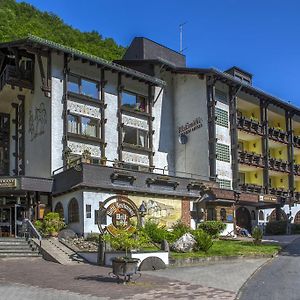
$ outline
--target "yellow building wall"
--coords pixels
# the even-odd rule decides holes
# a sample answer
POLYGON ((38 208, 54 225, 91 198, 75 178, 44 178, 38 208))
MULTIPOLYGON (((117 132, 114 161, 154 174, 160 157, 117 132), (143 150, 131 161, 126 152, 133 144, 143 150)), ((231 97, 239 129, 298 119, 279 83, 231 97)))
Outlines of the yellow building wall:
POLYGON ((138 207, 144 202, 147 208, 147 214, 145 218, 146 222, 148 219, 157 223, 161 226, 171 227, 174 223, 181 219, 182 215, 182 203, 181 199, 176 200, 167 198, 150 197, 140 196, 130 196, 130 198, 136 205, 138 207))
POLYGON ((300 181, 295 181, 294 185, 295 189, 296 192, 300 192, 300 181))
POLYGON ((300 136, 300 124, 298 123, 295 124, 294 122, 293 127, 293 131, 294 135, 299 136, 300 136))
POLYGON ((244 147, 244 151, 250 152, 251 153, 253 152, 257 154, 262 154, 262 142, 261 138, 256 139, 258 140, 254 140, 248 141, 241 140, 238 142, 242 142, 244 147))
POLYGON ((251 119, 258 122, 260 121, 260 108, 258 107, 254 109, 250 110, 246 110, 240 109, 238 106, 238 110, 242 113, 242 115, 245 117, 251 120, 251 119))
POLYGON ((288 159, 287 146, 283 146, 285 147, 275 148, 270 148, 270 157, 275 158, 279 160, 280 159, 284 161, 287 161, 288 159))
POLYGON ((259 170, 251 172, 246 172, 245 175, 245 179, 246 183, 251 184, 259 185, 262 186, 263 184, 263 172, 262 170, 259 170))
POLYGON ((298 155, 294 155, 294 159, 296 164, 300 164, 300 154, 298 155))
POLYGON ((269 127, 274 127, 272 128, 278 129, 284 131, 286 130, 286 124, 285 117, 281 116, 277 115, 274 119, 273 115, 271 119, 271 116, 268 121, 269 125, 269 127))
POLYGON ((289 185, 288 180, 288 176, 286 175, 282 175, 284 176, 270 176, 272 185, 272 188, 284 189, 288 189, 289 185))

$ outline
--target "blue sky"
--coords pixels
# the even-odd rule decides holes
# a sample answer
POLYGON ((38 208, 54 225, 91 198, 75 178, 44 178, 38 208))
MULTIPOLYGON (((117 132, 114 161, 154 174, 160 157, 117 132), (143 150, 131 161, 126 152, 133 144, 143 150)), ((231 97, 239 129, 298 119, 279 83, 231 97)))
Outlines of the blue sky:
POLYGON ((127 47, 134 36, 145 36, 176 50, 179 50, 179 23, 187 22, 184 28, 184 47, 188 47, 185 52, 188 66, 193 67, 215 67, 224 71, 235 64, 254 75, 254 85, 295 105, 300 106, 300 1, 294 0, 208 0, 153 0, 149 1, 125 0, 115 0, 111 1, 103 0, 87 0, 83 1, 75 0, 25 0, 29 3, 44 11, 51 11, 63 19, 67 24, 84 31, 96 30, 106 37, 113 37, 117 43, 127 47))

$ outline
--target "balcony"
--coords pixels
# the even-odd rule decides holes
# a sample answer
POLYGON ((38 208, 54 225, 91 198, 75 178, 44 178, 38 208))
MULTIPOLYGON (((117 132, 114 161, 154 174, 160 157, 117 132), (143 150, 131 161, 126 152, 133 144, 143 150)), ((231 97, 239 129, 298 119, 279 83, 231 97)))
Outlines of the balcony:
POLYGON ((239 151, 238 155, 238 159, 239 163, 250 165, 263 168, 264 166, 265 165, 263 156, 260 154, 252 153, 245 151, 239 151))
POLYGON ((0 76, 0 89, 1 91, 6 84, 13 86, 15 86, 32 90, 34 89, 33 80, 33 73, 32 71, 28 71, 20 72, 18 75, 17 72, 16 67, 12 65, 6 65, 3 71, 0 76))
POLYGON ((282 172, 289 172, 289 165, 287 161, 278 160, 274 158, 269 158, 269 163, 268 165, 270 170, 272 170, 282 172))
POLYGON ((253 184, 243 183, 245 184, 240 184, 239 186, 241 191, 247 192, 262 193, 264 192, 264 187, 259 185, 253 184))
POLYGON ((288 143, 288 133, 279 129, 273 128, 269 128, 269 138, 275 141, 284 143, 288 143))
POLYGON ((286 190, 281 188, 270 188, 269 191, 270 194, 281 197, 287 197, 289 194, 290 193, 286 190))
POLYGON ((300 148, 300 136, 294 136, 293 139, 294 146, 300 148))
POLYGON ((250 119, 247 118, 243 116, 238 116, 237 119, 238 122, 237 123, 238 129, 243 130, 249 133, 261 135, 263 135, 263 126, 257 121, 250 119))
POLYGON ((300 165, 296 164, 294 164, 294 175, 300 176, 300 165))

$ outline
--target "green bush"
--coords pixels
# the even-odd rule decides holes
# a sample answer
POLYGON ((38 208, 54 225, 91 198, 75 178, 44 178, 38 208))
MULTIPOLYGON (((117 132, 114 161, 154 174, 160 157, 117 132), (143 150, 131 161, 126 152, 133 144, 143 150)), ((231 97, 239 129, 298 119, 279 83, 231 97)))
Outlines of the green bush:
POLYGON ((257 245, 261 244, 262 239, 263 235, 263 233, 261 229, 257 226, 253 229, 252 234, 252 236, 254 240, 254 244, 257 245))
POLYGON ((285 221, 271 221, 273 222, 268 222, 266 226, 266 234, 273 235, 279 235, 286 234, 287 222, 285 221))
POLYGON ((159 227, 159 225, 152 221, 147 221, 144 226, 142 230, 143 230, 145 234, 149 237, 152 242, 157 243, 161 243, 165 238, 166 240, 169 234, 167 230, 163 227, 159 227))
POLYGON ((300 224, 291 224, 291 234, 300 234, 300 224))
POLYGON ((203 222, 198 225, 198 229, 201 229, 207 233, 212 237, 215 238, 219 236, 221 232, 225 230, 226 226, 226 224, 220 221, 207 221, 203 222))
POLYGON ((212 236, 203 230, 202 229, 198 229, 192 232, 196 242, 196 244, 194 248, 196 251, 203 251, 206 253, 212 246, 213 245, 212 236))
POLYGON ((171 228, 172 230, 167 236, 167 238, 175 241, 184 235, 184 234, 189 233, 191 232, 191 228, 185 224, 180 220, 173 224, 171 228))
POLYGON ((128 251, 133 250, 138 250, 142 248, 144 246, 148 245, 149 241, 149 237, 142 231, 138 231, 136 230, 133 232, 128 232, 127 230, 121 229, 117 229, 116 233, 114 236, 110 234, 107 234, 103 236, 104 241, 108 242, 113 249, 116 250, 121 251, 125 251, 127 256, 128 251))
POLYGON ((85 239, 87 241, 95 242, 98 243, 99 241, 99 234, 97 233, 90 233, 90 235, 89 233, 85 239))
POLYGON ((34 224, 36 228, 41 234, 45 236, 50 235, 55 235, 61 230, 65 227, 65 224, 59 214, 60 213, 50 212, 47 214, 46 214, 43 220, 44 221, 36 220, 34 224))

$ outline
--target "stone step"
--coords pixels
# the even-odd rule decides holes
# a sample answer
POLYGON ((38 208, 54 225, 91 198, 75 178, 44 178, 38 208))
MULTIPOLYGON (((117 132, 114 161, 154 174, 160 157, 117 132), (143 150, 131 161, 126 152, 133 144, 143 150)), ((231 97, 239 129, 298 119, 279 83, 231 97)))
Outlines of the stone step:
POLYGON ((28 253, 35 252, 34 250, 28 247, 29 248, 21 249, 16 248, 10 249, 0 249, 0 254, 7 253, 28 253))
MULTIPOLYGON (((23 249, 27 250, 25 249, 30 249, 34 248, 29 245, 27 244, 25 245, 0 245, 0 250, 4 250, 17 249, 21 250, 23 249)), ((33 247, 35 248, 37 247, 33 247)))
POLYGON ((41 257, 41 255, 39 253, 35 252, 32 252, 28 253, 7 253, 3 254, 5 253, 0 253, 0 258, 4 258, 19 257, 41 257))

